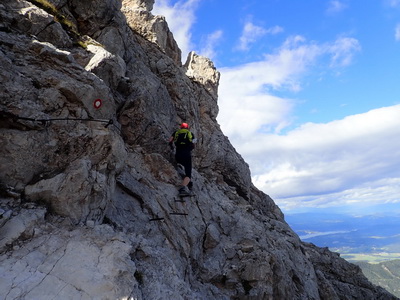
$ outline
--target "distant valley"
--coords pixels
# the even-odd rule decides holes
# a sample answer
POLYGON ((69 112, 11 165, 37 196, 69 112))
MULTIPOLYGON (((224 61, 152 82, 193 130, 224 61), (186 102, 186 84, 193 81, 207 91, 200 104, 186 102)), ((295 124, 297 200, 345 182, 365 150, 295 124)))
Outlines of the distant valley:
POLYGON ((391 215, 387 214, 383 214, 360 216, 353 216, 345 214, 309 213, 300 213, 296 214, 286 214, 285 219, 303 241, 312 243, 318 246, 327 247, 332 251, 340 253, 342 257, 349 261, 358 261, 379 262, 396 259, 400 259, 400 215, 396 214, 391 215))
POLYGON ((395 213, 378 214, 374 215, 356 216, 345 214, 330 214, 323 212, 308 213, 286 214, 285 218, 294 231, 298 234, 303 241, 311 243, 321 247, 327 247, 332 251, 340 253, 341 257, 360 266, 368 279, 375 284, 383 287, 396 296, 400 298, 400 215, 395 213))

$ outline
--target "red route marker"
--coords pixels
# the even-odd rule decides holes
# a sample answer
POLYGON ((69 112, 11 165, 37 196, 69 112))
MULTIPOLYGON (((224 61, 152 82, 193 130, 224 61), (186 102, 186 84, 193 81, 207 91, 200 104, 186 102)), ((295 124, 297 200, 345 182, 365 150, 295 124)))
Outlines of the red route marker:
POLYGON ((93 102, 93 106, 95 109, 99 109, 102 105, 102 101, 101 99, 97 99, 93 102))

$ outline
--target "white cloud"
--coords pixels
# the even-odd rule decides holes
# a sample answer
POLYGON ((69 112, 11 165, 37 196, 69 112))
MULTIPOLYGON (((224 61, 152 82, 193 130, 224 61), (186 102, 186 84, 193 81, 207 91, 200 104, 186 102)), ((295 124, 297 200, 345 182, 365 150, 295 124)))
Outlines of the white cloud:
POLYGON ((249 49, 250 45, 254 43, 261 37, 267 34, 275 34, 279 33, 283 31, 283 28, 276 26, 273 27, 268 29, 255 25, 251 22, 246 22, 243 29, 242 34, 239 40, 239 45, 238 43, 237 49, 242 51, 246 51, 249 49))
POLYGON ((196 0, 178 1, 174 5, 170 4, 170 0, 159 0, 155 2, 152 13, 156 15, 161 15, 165 16, 167 22, 170 30, 171 30, 178 45, 182 52, 182 59, 185 60, 188 53, 193 50, 193 46, 191 42, 191 32, 190 32, 192 25, 196 22, 195 11, 200 0, 196 0))
POLYGON ((396 41, 400 41, 400 23, 396 25, 395 30, 395 39, 396 41))
POLYGON ((347 8, 347 5, 341 1, 335 0, 331 0, 333 1, 329 1, 327 11, 330 14, 335 14, 342 11, 347 8))
POLYGON ((328 47, 327 53, 328 52, 332 53, 331 66, 336 67, 343 67, 347 66, 352 63, 355 54, 361 50, 361 47, 359 43, 356 39, 348 37, 343 37, 336 40, 334 44, 326 46, 328 47))
POLYGON ((386 0, 387 4, 392 7, 399 7, 400 5, 400 0, 386 0))
POLYGON ((250 44, 254 43, 260 37, 266 34, 267 31, 264 28, 257 26, 250 22, 247 22, 244 27, 243 30, 238 47, 239 50, 248 50, 250 44))
POLYGON ((331 67, 348 65, 353 57, 353 52, 358 51, 357 40, 342 38, 330 44, 319 45, 315 43, 308 43, 302 36, 294 36, 287 39, 281 47, 277 49, 275 53, 266 55, 264 60, 247 64, 232 68, 221 68, 221 77, 219 89, 220 122, 225 133, 240 144, 244 143, 249 134, 254 134, 258 132, 278 132, 290 123, 291 110, 294 104, 292 100, 273 96, 273 90, 288 89, 294 91, 301 89, 300 78, 306 74, 314 65, 318 65, 323 56, 331 57, 331 67), (245 129, 241 124, 246 124, 245 129))
POLYGON ((324 207, 336 205, 345 205, 367 201, 371 203, 399 201, 400 161, 400 105, 377 109, 363 114, 351 116, 324 124, 307 123, 282 135, 282 129, 292 122, 295 100, 273 96, 277 89, 290 90, 302 89, 301 79, 314 68, 323 64, 331 68, 348 66, 352 61, 356 52, 361 51, 357 40, 349 38, 340 38, 332 43, 322 44, 307 42, 302 36, 295 36, 290 38, 272 54, 265 55, 264 60, 230 68, 222 68, 219 95, 220 114, 218 119, 224 132, 249 164, 253 177, 253 182, 266 193, 271 195, 278 205, 284 209, 291 209, 297 206, 324 207))
POLYGON ((207 57, 211 59, 214 59, 216 55, 215 48, 218 43, 221 39, 223 35, 223 31, 221 30, 217 30, 206 37, 206 39, 204 43, 205 46, 200 50, 199 49, 199 54, 203 56, 207 57))
POLYGON ((277 204, 285 211, 295 211, 299 209, 312 208, 310 209, 321 208, 347 207, 349 211, 354 210, 355 206, 359 212, 362 213, 364 207, 369 207, 377 205, 386 205, 392 203, 400 203, 399 195, 400 193, 400 179, 398 178, 386 178, 379 180, 364 183, 357 187, 350 189, 345 189, 341 191, 333 193, 326 193, 318 195, 308 195, 278 199, 274 199, 277 204))
POLYGON ((376 203, 383 201, 400 201, 400 175, 398 171, 400 166, 400 109, 400 105, 372 110, 366 113, 347 117, 343 119, 325 124, 308 123, 284 135, 260 135, 249 140, 247 145, 237 147, 238 151, 243 154, 253 173, 253 182, 261 189, 268 193, 276 200, 278 204, 288 209, 300 204, 314 206, 342 205, 365 201, 376 203), (248 147, 256 142, 260 146, 255 150, 248 147), (391 194, 394 190, 398 193, 391 194))

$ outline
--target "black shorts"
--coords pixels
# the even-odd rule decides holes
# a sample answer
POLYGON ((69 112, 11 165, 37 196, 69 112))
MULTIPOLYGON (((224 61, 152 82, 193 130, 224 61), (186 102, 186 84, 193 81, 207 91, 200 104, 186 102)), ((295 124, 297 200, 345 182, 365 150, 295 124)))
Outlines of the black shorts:
POLYGON ((185 171, 185 176, 191 178, 192 172, 192 159, 190 151, 177 151, 175 156, 176 160, 177 163, 182 165, 184 167, 185 171))

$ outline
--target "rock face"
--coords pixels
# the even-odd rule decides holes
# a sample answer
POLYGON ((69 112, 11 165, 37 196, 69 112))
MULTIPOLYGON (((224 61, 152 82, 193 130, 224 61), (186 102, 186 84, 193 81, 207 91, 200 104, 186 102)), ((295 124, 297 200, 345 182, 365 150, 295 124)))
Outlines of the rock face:
POLYGON ((163 18, 150 14, 154 1, 128 0, 52 0, 50 5, 45 1, 8 0, 0 3, 0 190, 0 299, 397 299, 384 290, 369 283, 359 269, 330 251, 302 242, 286 223, 281 212, 271 199, 252 185, 248 166, 222 133, 216 119, 218 113, 217 96, 219 73, 208 59, 191 53, 183 67, 180 62, 180 52, 163 18), (173 156, 167 145, 167 139, 182 120, 188 122, 198 141, 194 154, 194 189, 197 195, 184 203, 175 201, 180 179, 174 165, 173 156))

